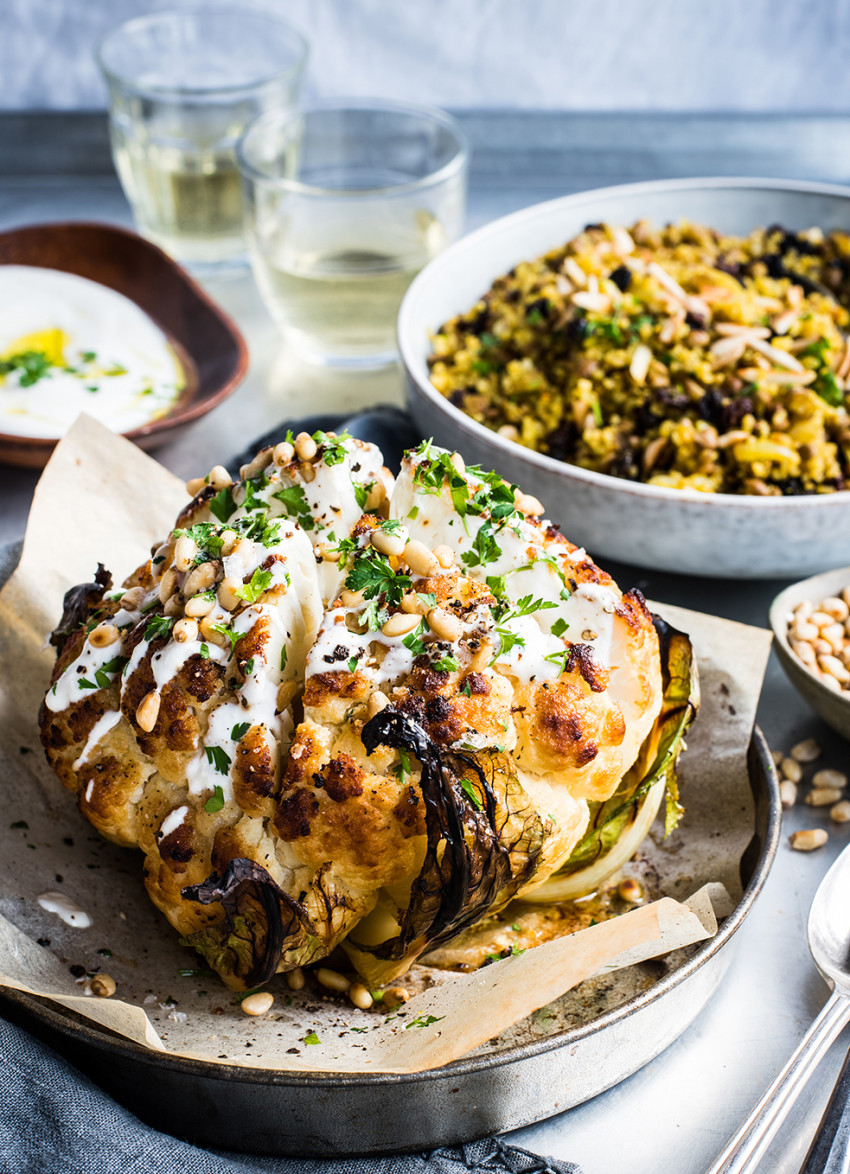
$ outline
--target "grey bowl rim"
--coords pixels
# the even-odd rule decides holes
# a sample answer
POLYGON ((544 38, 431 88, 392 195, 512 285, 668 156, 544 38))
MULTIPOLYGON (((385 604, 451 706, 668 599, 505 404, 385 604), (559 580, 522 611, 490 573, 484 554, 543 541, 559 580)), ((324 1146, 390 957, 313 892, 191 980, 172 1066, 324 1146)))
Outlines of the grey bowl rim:
POLYGON ((839 198, 847 201, 850 211, 850 185, 788 180, 763 177, 710 176, 646 181, 589 189, 530 205, 489 222, 456 241, 426 265, 410 285, 402 301, 397 318, 397 342, 399 357, 408 385, 407 403, 412 401, 411 388, 459 430, 468 432, 481 443, 539 469, 543 473, 568 481, 575 479, 590 486, 642 499, 693 504, 715 503, 708 508, 729 508, 743 510, 835 509, 847 504, 848 490, 828 494, 779 497, 709 493, 675 489, 624 480, 583 468, 525 448, 478 423, 449 402, 418 369, 417 352, 412 342, 413 332, 408 323, 412 306, 420 292, 449 261, 530 217, 560 207, 568 208, 595 199, 608 200, 621 196, 727 188, 734 190, 760 190, 839 198))
POLYGON ((821 572, 790 584, 777 594, 771 602, 769 610, 769 622, 777 642, 778 658, 789 680, 797 692, 801 691, 794 678, 796 671, 812 685, 817 695, 845 707, 850 718, 850 697, 834 692, 826 687, 795 654, 787 638, 787 624, 781 619, 787 608, 786 598, 809 584, 813 585, 818 581, 841 575, 845 575, 845 585, 850 585, 850 566, 821 572))
POLYGON ((116 1051, 130 1061, 155 1066, 166 1064, 172 1071, 189 1076, 259 1085, 314 1087, 396 1085, 460 1077, 528 1059, 556 1049, 572 1046, 588 1036, 603 1031, 661 998, 712 960, 740 928, 764 885, 775 858, 781 831, 781 808, 778 779, 768 743, 758 724, 754 726, 749 748, 754 753, 763 774, 767 800, 766 836, 750 879, 737 905, 713 938, 707 939, 683 966, 642 992, 583 1026, 563 1031, 542 1040, 513 1046, 500 1053, 461 1058, 441 1067, 410 1073, 284 1072, 182 1057, 153 1050, 90 1024, 67 1018, 48 1000, 11 989, 0 990, 0 995, 25 1009, 43 1024, 65 1036, 90 1045, 102 1051, 116 1051))

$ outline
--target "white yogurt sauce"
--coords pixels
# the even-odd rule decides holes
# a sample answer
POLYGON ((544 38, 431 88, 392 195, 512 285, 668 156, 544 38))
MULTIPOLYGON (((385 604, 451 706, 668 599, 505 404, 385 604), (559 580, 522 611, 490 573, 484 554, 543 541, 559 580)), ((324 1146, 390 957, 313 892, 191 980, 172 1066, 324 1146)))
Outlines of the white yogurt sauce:
POLYGON ((69 926, 82 929, 89 928, 92 924, 92 920, 89 914, 62 893, 51 891, 40 895, 37 899, 38 905, 46 911, 57 914, 64 923, 69 926))
POLYGON ((12 369, 0 374, 0 432, 23 436, 61 438, 81 412, 88 413, 116 432, 126 432, 167 413, 177 399, 186 379, 164 333, 133 301, 103 285, 59 270, 0 264, 0 360, 14 363, 12 369), (43 355, 48 362, 22 363, 19 356, 27 354, 43 355))

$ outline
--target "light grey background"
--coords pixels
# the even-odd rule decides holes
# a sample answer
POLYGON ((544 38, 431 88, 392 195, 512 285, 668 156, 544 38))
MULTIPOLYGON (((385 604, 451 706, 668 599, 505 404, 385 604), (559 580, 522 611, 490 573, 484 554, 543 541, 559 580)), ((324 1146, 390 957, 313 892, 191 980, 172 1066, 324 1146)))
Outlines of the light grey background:
MULTIPOLYGON (((460 108, 486 107, 575 110, 633 110, 848 111, 850 103, 850 0, 253 0, 250 6, 278 13, 305 34, 313 49, 305 92, 315 95, 379 95, 460 108)), ((157 8, 179 6, 183 0, 0 0, 0 109, 95 108, 104 105, 104 93, 92 59, 92 47, 104 30, 128 17, 157 8)))

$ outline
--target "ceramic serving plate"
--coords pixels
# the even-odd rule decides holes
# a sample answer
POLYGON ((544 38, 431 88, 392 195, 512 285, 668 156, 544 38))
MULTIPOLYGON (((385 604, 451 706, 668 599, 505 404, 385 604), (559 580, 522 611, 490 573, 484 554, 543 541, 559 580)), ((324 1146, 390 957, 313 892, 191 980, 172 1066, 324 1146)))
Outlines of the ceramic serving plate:
POLYGON ((593 554, 656 569, 714 577, 779 578, 807 575, 846 564, 850 517, 850 493, 775 498, 683 492, 624 480, 572 466, 521 447, 472 420, 434 389, 428 377, 429 335, 455 314, 469 310, 500 274, 569 240, 589 223, 603 221, 626 226, 643 217, 659 223, 687 219, 737 234, 775 223, 797 231, 811 226, 850 229, 850 188, 764 179, 705 178, 640 183, 585 192, 540 204, 495 221, 457 242, 428 265, 408 289, 398 320, 399 348, 406 375, 409 408, 423 434, 517 483, 541 499, 572 540, 586 545, 593 554))
POLYGON ((2 1012, 44 1039, 144 1121, 201 1145, 231 1150, 281 1154, 327 1155, 429 1149, 528 1125, 586 1101, 633 1074, 674 1042, 698 1015, 721 982, 736 953, 737 935, 768 875, 779 837, 780 815, 775 769, 765 739, 757 728, 749 749, 748 770, 703 793, 685 784, 686 818, 668 842, 653 833, 641 849, 639 870, 666 894, 682 898, 710 879, 724 882, 736 904, 715 938, 657 960, 592 979, 465 1058, 438 1069, 410 1075, 277 1072, 181 1058, 143 1048, 49 1002, 6 989, 0 996, 2 1012))
MULTIPOLYGON (((170 438, 221 403, 242 382, 248 367, 247 345, 234 323, 164 251, 133 232, 107 224, 70 222, 29 226, 0 233, 0 265, 22 265, 55 269, 81 276, 109 287, 136 303, 165 333, 187 372, 187 387, 169 414, 125 433, 129 438, 147 450, 170 438)), ((57 442, 52 439, 0 434, 0 462, 38 468, 45 464, 57 442)))

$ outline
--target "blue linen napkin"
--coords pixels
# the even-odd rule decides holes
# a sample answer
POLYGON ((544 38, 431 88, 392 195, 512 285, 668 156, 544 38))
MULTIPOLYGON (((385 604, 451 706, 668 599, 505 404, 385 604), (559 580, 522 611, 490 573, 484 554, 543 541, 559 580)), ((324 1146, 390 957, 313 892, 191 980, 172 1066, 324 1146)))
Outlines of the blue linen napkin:
MULTIPOLYGON (((463 1174, 467 1172, 506 1174, 582 1174, 575 1164, 539 1156, 492 1138, 414 1155, 322 1159, 262 1157, 206 1150, 160 1132, 139 1120, 49 1047, 0 1016, 0 1072, 3 1076, 0 1097, 0 1173, 5 1174, 336 1174, 463 1174)), ((280 426, 229 463, 236 468, 259 448, 283 438, 288 426, 297 431, 348 427, 353 434, 380 444, 388 461, 397 464, 401 449, 414 442, 409 416, 392 407, 343 421, 338 417, 319 417, 280 426)), ((22 542, 0 547, 0 587, 6 582, 19 562, 22 542)))

